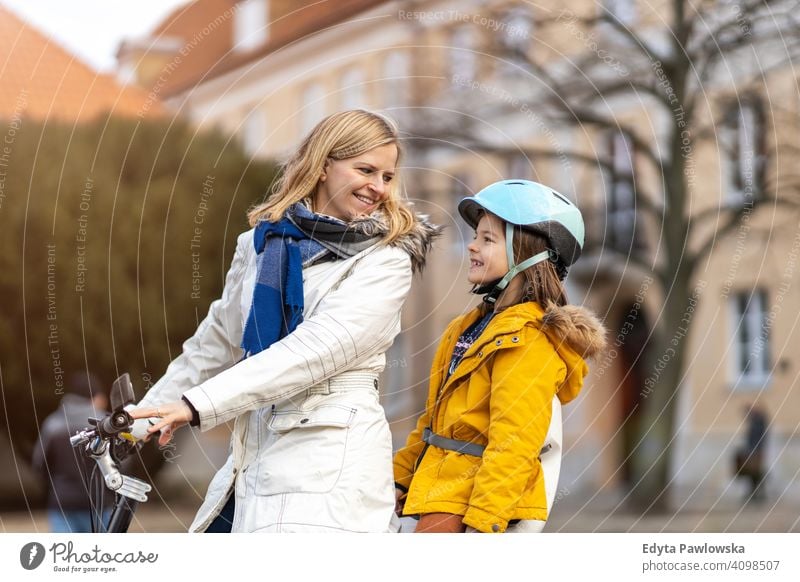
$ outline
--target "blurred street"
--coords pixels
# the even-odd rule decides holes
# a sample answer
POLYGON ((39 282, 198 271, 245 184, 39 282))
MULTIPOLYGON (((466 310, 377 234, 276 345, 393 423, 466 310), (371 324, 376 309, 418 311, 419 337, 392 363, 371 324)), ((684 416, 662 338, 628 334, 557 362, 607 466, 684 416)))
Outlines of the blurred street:
MULTIPOLYGON (((742 507, 729 503, 720 502, 711 510, 687 509, 678 512, 672 516, 652 516, 642 517, 613 509, 617 504, 613 495, 597 496, 591 503, 570 496, 558 503, 544 531, 552 533, 629 532, 683 533, 687 532, 702 533, 800 533, 800 514, 794 504, 778 501, 768 501, 761 504, 753 504, 742 507)), ((185 532, 194 517, 195 507, 174 504, 167 506, 150 502, 139 508, 130 532, 185 532)), ((0 533, 47 532, 47 520, 45 511, 0 513, 0 533)))
POLYGON ((770 499, 762 503, 743 504, 729 500, 719 500, 709 508, 687 507, 671 515, 642 516, 626 512, 619 507, 618 496, 610 494, 605 496, 599 495, 590 502, 570 496, 557 502, 546 527, 545 532, 560 532, 577 533, 598 532, 719 533, 727 532, 740 533, 770 532, 777 533, 800 532, 800 515, 796 503, 784 500, 770 499))

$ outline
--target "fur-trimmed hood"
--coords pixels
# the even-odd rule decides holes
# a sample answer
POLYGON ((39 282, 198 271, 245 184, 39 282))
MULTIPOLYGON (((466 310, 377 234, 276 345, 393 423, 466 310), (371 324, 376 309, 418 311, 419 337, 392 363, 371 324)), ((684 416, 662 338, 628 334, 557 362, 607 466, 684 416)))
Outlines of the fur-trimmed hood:
MULTIPOLYGON (((426 263, 427 255, 430 250, 434 240, 442 234, 443 227, 432 223, 427 215, 415 214, 415 221, 411 230, 394 241, 390 245, 404 250, 411 259, 413 272, 418 273, 422 271, 426 263)), ((370 216, 355 219, 350 223, 366 234, 379 236, 386 234, 389 230, 384 217, 379 213, 375 213, 370 216)))
POLYGON ((607 342, 605 328, 598 318, 586 308, 574 305, 559 306, 552 302, 544 309, 538 329, 546 334, 567 366, 567 379, 558 394, 562 404, 571 401, 578 395, 583 383, 583 378, 587 371, 585 360, 594 358, 605 349, 607 342))
POLYGON ((554 303, 549 303, 542 317, 540 329, 560 343, 566 343, 579 355, 585 359, 592 359, 606 347, 606 332, 604 326, 592 312, 580 306, 573 305, 559 306, 554 303))

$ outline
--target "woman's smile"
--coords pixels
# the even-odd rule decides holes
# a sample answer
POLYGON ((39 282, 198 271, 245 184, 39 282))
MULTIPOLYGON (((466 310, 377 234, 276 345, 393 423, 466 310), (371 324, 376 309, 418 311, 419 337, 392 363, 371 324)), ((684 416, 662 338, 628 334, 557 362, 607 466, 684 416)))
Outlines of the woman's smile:
POLYGON ((398 157, 398 149, 394 144, 382 145, 353 157, 340 160, 329 159, 320 180, 314 202, 314 210, 345 221, 349 221, 359 216, 372 214, 387 199, 391 192, 391 186, 398 157))

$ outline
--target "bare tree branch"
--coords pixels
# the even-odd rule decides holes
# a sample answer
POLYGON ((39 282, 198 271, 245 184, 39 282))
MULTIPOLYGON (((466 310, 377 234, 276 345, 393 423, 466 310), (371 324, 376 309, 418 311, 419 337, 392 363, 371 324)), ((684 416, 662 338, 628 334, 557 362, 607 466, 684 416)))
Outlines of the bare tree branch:
POLYGON ((587 124, 609 130, 620 132, 630 139, 637 153, 643 154, 649 161, 655 165, 658 171, 662 171, 669 164, 653 150, 652 143, 642 138, 635 132, 634 128, 615 119, 610 119, 596 113, 588 107, 571 106, 567 104, 561 108, 570 117, 561 117, 559 121, 573 125, 580 125, 587 124))
POLYGON ((619 256, 620 261, 627 261, 634 264, 647 273, 653 273, 660 278, 661 276, 659 269, 639 253, 633 252, 633 249, 627 253, 622 250, 609 245, 601 245, 603 253, 612 253, 619 256))
POLYGON ((623 36, 629 40, 634 46, 638 48, 647 59, 652 62, 663 60, 662 56, 658 55, 652 45, 644 41, 644 39, 630 27, 626 25, 607 9, 603 7, 603 11, 599 18, 600 20, 609 24, 623 36))
POLYGON ((776 206, 784 206, 795 209, 800 207, 797 202, 776 197, 766 197, 751 205, 743 204, 732 211, 728 219, 723 226, 717 229, 700 244, 697 251, 692 259, 694 265, 698 264, 723 240, 734 230, 740 226, 743 217, 752 213, 770 203, 776 206))
POLYGON ((574 97, 581 106, 589 105, 599 98, 607 99, 606 98, 628 93, 632 91, 645 93, 657 98, 665 107, 669 108, 671 104, 666 94, 658 90, 656 85, 647 84, 643 81, 622 78, 609 83, 605 85, 596 85, 593 93, 582 97, 574 97))

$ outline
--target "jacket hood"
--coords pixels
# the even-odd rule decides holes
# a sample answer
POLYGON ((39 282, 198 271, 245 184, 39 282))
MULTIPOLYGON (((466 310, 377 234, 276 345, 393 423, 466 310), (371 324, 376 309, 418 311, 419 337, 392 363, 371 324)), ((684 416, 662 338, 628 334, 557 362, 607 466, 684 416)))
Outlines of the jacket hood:
MULTIPOLYGON (((415 214, 415 221, 411 230, 394 241, 389 245, 401 249, 407 253, 411 259, 413 272, 418 273, 422 272, 426 263, 427 255, 435 239, 442 234, 443 227, 432 223, 427 215, 415 214)), ((383 215, 376 212, 370 216, 358 218, 352 221, 352 225, 356 226, 366 234, 382 235, 390 231, 383 215)))
POLYGON ((564 404, 574 399, 579 393, 588 370, 585 360, 593 358, 605 349, 607 343, 605 328, 597 317, 589 310, 580 306, 572 305, 560 306, 550 302, 542 313, 539 329, 546 334, 567 367, 567 375, 564 383, 558 393, 560 401, 564 404))

